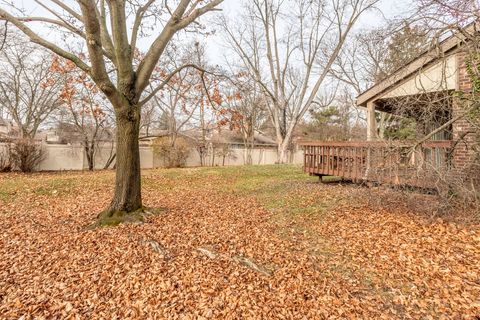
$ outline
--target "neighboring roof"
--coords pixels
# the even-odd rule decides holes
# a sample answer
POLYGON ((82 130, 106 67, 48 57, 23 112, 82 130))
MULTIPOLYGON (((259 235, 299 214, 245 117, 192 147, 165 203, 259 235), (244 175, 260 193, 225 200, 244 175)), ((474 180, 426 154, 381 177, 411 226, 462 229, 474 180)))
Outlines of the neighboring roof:
POLYGON ((150 129, 148 135, 146 134, 145 130, 141 130, 139 139, 142 140, 146 140, 151 138, 155 139, 156 138, 163 137, 168 135, 168 130, 160 129, 150 129))
POLYGON ((275 144, 276 146, 277 142, 272 138, 267 136, 260 132, 256 132, 254 135, 255 140, 259 142, 259 143, 268 144, 275 144))
MULTIPOLYGON (((238 131, 230 130, 208 130, 206 140, 214 143, 223 144, 234 144, 236 145, 244 143, 242 136, 238 131)), ((257 145, 275 145, 276 141, 269 137, 258 131, 254 133, 254 143, 257 145)), ((177 134, 186 138, 191 139, 195 141, 201 141, 202 133, 200 129, 191 129, 189 130, 181 131, 177 134)), ((154 134, 148 136, 140 137, 140 141, 152 141, 159 137, 163 137, 168 135, 168 130, 159 130, 154 134)))
MULTIPOLYGON (((151 131, 154 131, 148 135, 141 136, 140 135, 139 140, 146 143, 151 143, 156 139, 168 136, 169 134, 168 130, 160 129, 156 129, 151 131)), ((178 135, 185 138, 195 141, 197 140, 184 132, 179 132, 178 135)))
MULTIPOLYGON (((421 69, 435 62, 451 53, 466 40, 465 34, 457 33, 442 41, 436 48, 434 48, 425 52, 405 66, 397 70, 383 80, 374 85, 362 93, 357 98, 357 106, 366 106, 367 102, 371 101, 376 97, 413 75, 421 69)), ((472 24, 467 27, 468 31, 475 29, 475 24, 472 24)))

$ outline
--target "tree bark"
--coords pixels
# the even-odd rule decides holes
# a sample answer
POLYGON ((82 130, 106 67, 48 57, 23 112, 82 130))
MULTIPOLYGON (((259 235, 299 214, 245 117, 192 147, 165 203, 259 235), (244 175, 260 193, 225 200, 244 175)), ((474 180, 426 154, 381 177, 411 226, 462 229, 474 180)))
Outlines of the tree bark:
POLYGON ((88 169, 89 171, 93 171, 95 166, 94 161, 94 148, 93 141, 91 145, 87 138, 86 140, 85 138, 84 145, 85 154, 86 156, 88 165, 88 169))
POLYGON ((140 110, 138 106, 128 105, 116 111, 117 130, 116 145, 116 178, 114 195, 108 211, 109 215, 113 215, 117 212, 124 212, 128 213, 137 211, 142 209, 141 186, 140 158, 139 149, 140 110))
MULTIPOLYGON (((111 154, 109 158, 105 164, 103 169, 109 169, 110 165, 112 164, 116 157, 116 153, 112 153, 114 154, 111 154)), ((112 148, 113 150, 113 147, 112 148)))
POLYGON ((94 164, 93 155, 89 147, 87 146, 85 146, 84 149, 85 149, 85 153, 87 160, 88 165, 88 169, 89 171, 93 171, 94 169, 94 164))
POLYGON ((288 152, 288 144, 282 143, 278 145, 277 154, 278 160, 278 164, 283 164, 288 163, 288 158, 287 160, 288 152))
POLYGON ((277 143, 278 145, 277 150, 278 164, 283 164, 288 163, 290 162, 288 158, 288 150, 290 145, 292 141, 292 134, 296 124, 292 123, 287 131, 285 136, 283 136, 277 133, 277 143))

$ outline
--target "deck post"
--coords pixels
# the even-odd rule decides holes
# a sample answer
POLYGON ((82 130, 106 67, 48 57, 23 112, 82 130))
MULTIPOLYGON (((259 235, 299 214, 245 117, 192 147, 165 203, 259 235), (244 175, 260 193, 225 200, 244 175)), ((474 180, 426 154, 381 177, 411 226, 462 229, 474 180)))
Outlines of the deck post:
POLYGON ((376 129, 376 124, 375 111, 376 107, 374 101, 369 101, 371 102, 367 102, 367 141, 372 141, 376 140, 376 134, 377 136, 376 129))
MULTIPOLYGON (((376 106, 374 101, 368 101, 367 104, 367 141, 375 141, 377 137, 377 133, 375 113, 376 106)), ((372 153, 373 151, 371 146, 368 146, 366 152, 367 150, 366 157, 366 163, 365 170, 362 177, 365 181, 369 179, 372 163, 372 153)))

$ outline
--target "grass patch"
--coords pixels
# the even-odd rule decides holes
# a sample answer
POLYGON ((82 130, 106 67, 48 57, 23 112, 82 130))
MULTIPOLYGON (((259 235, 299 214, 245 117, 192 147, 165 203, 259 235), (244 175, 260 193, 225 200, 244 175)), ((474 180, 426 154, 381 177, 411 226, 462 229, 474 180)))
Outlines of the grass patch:
POLYGON ((0 190, 0 200, 6 202, 9 200, 12 195, 8 192, 2 190, 1 192, 0 190))
POLYGON ((72 178, 59 178, 55 179, 55 178, 43 184, 33 190, 34 193, 40 195, 46 195, 57 194, 68 193, 72 192, 72 190, 76 185, 76 179, 72 178))

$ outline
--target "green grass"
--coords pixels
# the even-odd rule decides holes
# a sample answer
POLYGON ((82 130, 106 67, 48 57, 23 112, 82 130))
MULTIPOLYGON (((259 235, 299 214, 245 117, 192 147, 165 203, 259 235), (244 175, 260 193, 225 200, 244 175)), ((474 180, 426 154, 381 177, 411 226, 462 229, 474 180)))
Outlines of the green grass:
POLYGON ((44 183, 40 186, 35 188, 33 192, 39 195, 44 195, 59 194, 71 192, 71 191, 77 184, 78 179, 72 178, 54 178, 44 183))
MULTIPOLYGON (((264 166, 253 166, 229 167, 198 169, 189 173, 197 178, 201 185, 206 181, 216 181, 212 188, 220 192, 234 193, 240 196, 249 197, 254 197, 261 205, 270 210, 277 211, 281 209, 291 214, 304 213, 309 213, 320 211, 329 206, 324 200, 320 198, 309 201, 308 205, 305 205, 305 197, 313 197, 308 192, 309 187, 314 186, 318 181, 318 177, 312 177, 304 173, 299 166, 289 165, 268 165, 264 166)), ((176 172, 178 176, 182 172, 176 172)))
POLYGON ((0 179, 0 200, 4 202, 8 202, 12 200, 18 193, 22 193, 29 192, 30 188, 28 182, 24 177, 20 176, 14 176, 16 177, 11 177, 7 179, 0 179))
POLYGON ((10 199, 11 195, 11 194, 6 191, 2 191, 4 190, 0 191, 0 201, 2 201, 6 202, 10 199))
POLYGON ((319 188, 318 179, 303 172, 300 166, 290 165, 266 165, 260 166, 218 167, 148 170, 144 172, 143 187, 164 191, 174 191, 180 188, 207 190, 214 192, 223 192, 237 195, 241 197, 253 197, 261 206, 274 213, 284 215, 302 215, 321 214, 332 205, 332 200, 314 196, 310 192, 312 187, 319 188))
POLYGON ((76 188, 80 188, 85 187, 85 183, 90 181, 88 175, 92 175, 96 184, 100 183, 106 186, 111 186, 113 182, 113 172, 58 172, 54 173, 42 173, 22 174, 18 173, 0 174, 0 201, 7 202, 13 201, 18 195, 45 196, 59 196, 68 195, 74 192, 76 188))

